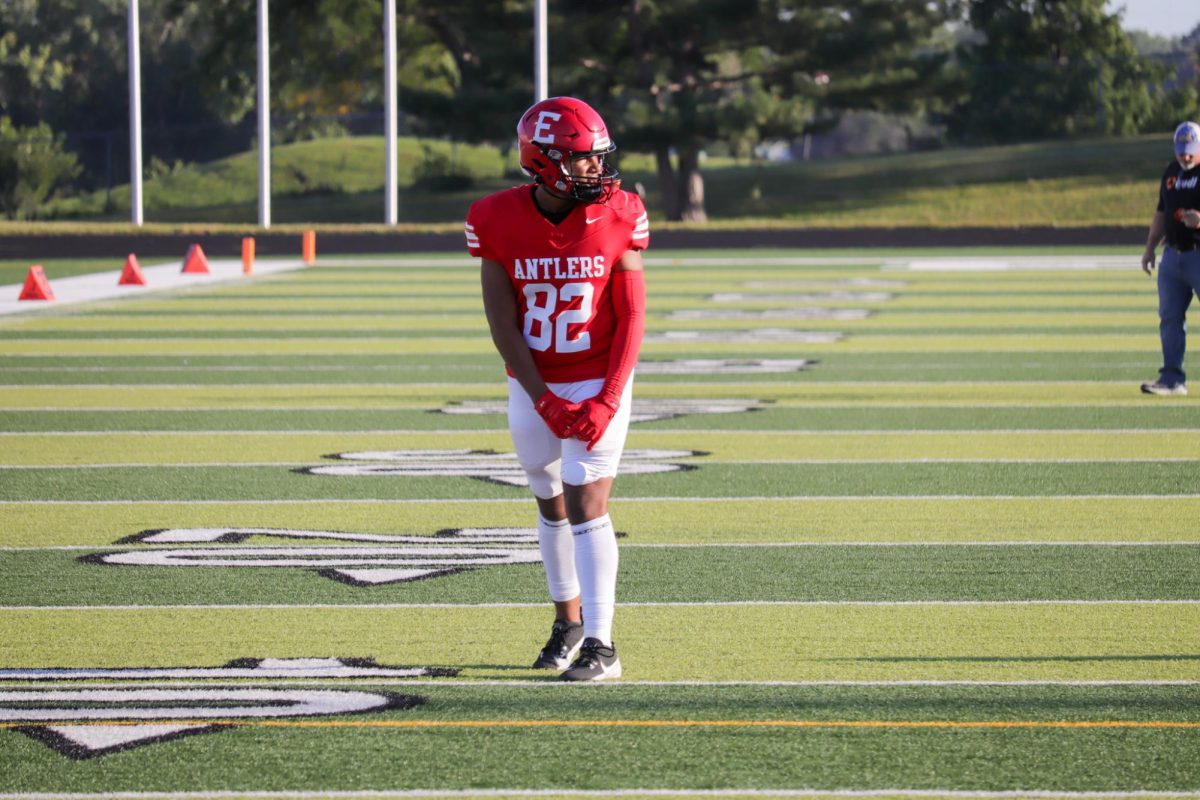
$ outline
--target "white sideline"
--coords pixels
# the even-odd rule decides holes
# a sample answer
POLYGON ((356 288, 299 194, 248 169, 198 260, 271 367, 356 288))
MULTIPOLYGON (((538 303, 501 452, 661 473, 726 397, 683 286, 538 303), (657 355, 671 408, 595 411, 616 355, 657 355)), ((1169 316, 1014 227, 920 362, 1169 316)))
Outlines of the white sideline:
MULTIPOLYGON (((51 274, 47 275, 54 301, 18 300, 24 283, 0 286, 0 316, 31 312, 50 311, 71 304, 143 295, 152 292, 251 279, 244 275, 241 259, 208 259, 210 274, 181 273, 182 260, 142 267, 142 272, 147 281, 146 285, 118 285, 123 269, 60 278, 56 278, 51 274)), ((254 262, 254 277, 301 269, 305 266, 303 261, 295 259, 259 259, 254 262)))
POLYGON ((416 798, 535 797, 539 798, 676 797, 898 798, 949 798, 953 800, 1005 800, 1009 798, 1035 798, 1039 800, 1074 800, 1198 798, 1200 791, 1154 791, 1150 790, 1108 791, 1006 790, 872 789, 741 789, 615 789, 583 790, 566 788, 550 789, 424 789, 325 791, 222 791, 69 793, 0 793, 0 800, 97 800, 101 798, 117 798, 123 800, 155 800, 159 799, 200 800, 204 798, 252 798, 266 800, 317 800, 321 798, 416 798))
MULTIPOLYGON (((909 600, 887 601, 839 600, 663 601, 633 601, 621 603, 621 608, 693 608, 752 607, 806 608, 829 607, 888 608, 911 607, 967 607, 1104 606, 1200 606, 1200 599, 1049 599, 1045 600, 909 600)), ((454 609, 546 609, 546 602, 497 602, 457 603, 416 602, 412 603, 258 603, 236 604, 231 603, 63 605, 0 605, 0 612, 145 611, 150 612, 188 610, 332 610, 336 611, 454 609)))

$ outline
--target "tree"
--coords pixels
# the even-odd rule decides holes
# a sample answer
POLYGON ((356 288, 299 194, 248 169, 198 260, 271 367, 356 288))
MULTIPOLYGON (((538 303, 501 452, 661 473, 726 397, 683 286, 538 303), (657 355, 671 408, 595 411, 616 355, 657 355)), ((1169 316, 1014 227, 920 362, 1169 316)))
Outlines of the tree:
POLYGON ((10 219, 27 219, 35 217, 40 206, 47 201, 62 184, 74 178, 80 171, 76 155, 64 151, 62 137, 56 136, 45 122, 32 127, 15 127, 8 116, 0 116, 0 210, 10 219))
MULTIPOLYGON (((419 132, 468 141, 490 141, 506 144, 514 141, 517 118, 535 100, 532 76, 533 24, 532 3, 527 0, 480 3, 475 0, 445 0, 438 2, 411 0, 404 5, 403 17, 411 36, 429 53, 442 52, 446 64, 440 81, 409 82, 401 86, 401 102, 419 132)), ((554 16, 551 25, 557 30, 562 17, 554 16)))
POLYGON ((720 142, 741 153, 763 139, 796 137, 817 121, 816 115, 844 109, 908 110, 922 107, 935 92, 930 92, 945 56, 927 44, 948 13, 944 4, 913 0, 851 0, 845 3, 816 0, 641 0, 601 3, 588 0, 566 0, 559 4, 563 22, 553 33, 554 92, 576 93, 614 110, 621 146, 654 153, 668 219, 705 220, 701 156, 707 146, 720 142))
MULTIPOLYGON (((121 174, 127 167, 128 95, 127 0, 13 0, 0 3, 0 113, 9 116, 17 127, 45 123, 65 136, 64 145, 79 153, 85 186, 103 185, 104 180, 121 174)), ((202 93, 207 79, 197 58, 197 45, 203 42, 196 29, 201 4, 182 4, 179 9, 168 9, 165 4, 141 2, 142 112, 146 154, 167 161, 213 157, 235 149, 243 143, 214 129, 221 121, 202 93)))
MULTIPOLYGON (((271 0, 269 18, 271 110, 283 123, 277 132, 290 139, 329 130, 329 120, 340 115, 377 111, 383 106, 383 61, 382 6, 381 0, 271 0)), ((238 123, 254 112, 257 102, 257 20, 255 3, 244 0, 211 0, 202 4, 192 0, 171 0, 170 11, 176 18, 192 14, 204 95, 228 123, 238 123)), ((403 91, 446 97, 458 86, 454 60, 426 22, 441 15, 444 4, 426 4, 410 0, 400 0, 398 7, 398 83, 403 91)))
MULTIPOLYGON (((763 138, 796 136, 813 123, 816 111, 841 108, 908 109, 924 106, 932 80, 945 60, 937 49, 915 50, 946 17, 945 5, 924 0, 854 0, 837 3, 814 0, 633 0, 599 3, 589 0, 558 0, 550 5, 551 94, 573 94, 587 99, 604 113, 623 149, 654 153, 668 218, 705 219, 700 157, 705 148, 715 143, 744 152, 763 138)), ((470 140, 510 141, 517 116, 531 101, 532 2, 525 0, 481 4, 460 0, 433 3, 412 1, 404 7, 414 27, 428 31, 455 62, 449 91, 432 92, 416 86, 405 93, 405 109, 419 116, 423 130, 447 133, 470 140)))
POLYGON ((964 45, 958 54, 967 74, 966 98, 950 119, 951 134, 971 142, 1003 142, 1082 135, 1125 135, 1137 132, 1164 114, 1164 104, 1174 105, 1179 97, 1150 87, 1162 86, 1169 70, 1166 66, 1141 57, 1121 27, 1118 15, 1107 13, 1104 0, 970 0, 968 17, 971 26, 983 35, 982 41, 964 45))

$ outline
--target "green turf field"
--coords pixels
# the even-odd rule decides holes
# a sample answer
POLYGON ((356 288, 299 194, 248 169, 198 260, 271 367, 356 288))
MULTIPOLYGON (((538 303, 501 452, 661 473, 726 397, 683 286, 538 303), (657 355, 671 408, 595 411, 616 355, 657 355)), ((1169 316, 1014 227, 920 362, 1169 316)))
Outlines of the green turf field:
POLYGON ((615 636, 626 674, 607 686, 565 685, 529 668, 552 619, 533 532, 535 515, 505 428, 503 372, 483 321, 476 268, 464 257, 327 258, 304 270, 199 289, 0 316, 0 798, 67 797, 713 797, 1200 798, 1200 422, 1192 399, 1141 396, 1159 363, 1155 291, 1130 252, 653 252, 648 257, 650 312, 628 445, 611 508, 622 551, 615 636))

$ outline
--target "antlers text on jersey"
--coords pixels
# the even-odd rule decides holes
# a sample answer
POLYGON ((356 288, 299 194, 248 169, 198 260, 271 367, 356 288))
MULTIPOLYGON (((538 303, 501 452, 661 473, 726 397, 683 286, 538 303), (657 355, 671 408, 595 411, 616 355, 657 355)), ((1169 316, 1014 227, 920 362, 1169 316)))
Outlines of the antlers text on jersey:
POLYGON ((514 259, 513 278, 517 280, 573 280, 603 277, 605 273, 604 255, 598 254, 592 257, 586 256, 518 258, 514 259))

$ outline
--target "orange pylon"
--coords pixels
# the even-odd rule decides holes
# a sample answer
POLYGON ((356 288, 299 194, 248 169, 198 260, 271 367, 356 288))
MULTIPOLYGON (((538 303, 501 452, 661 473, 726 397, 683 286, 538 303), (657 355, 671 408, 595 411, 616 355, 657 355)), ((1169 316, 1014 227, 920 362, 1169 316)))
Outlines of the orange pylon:
POLYGON ((305 264, 310 265, 314 264, 316 259, 316 237, 315 230, 306 230, 302 235, 302 259, 305 264))
POLYGON ((242 240, 242 254, 243 274, 248 276, 253 274, 256 244, 254 237, 244 237, 242 240))

